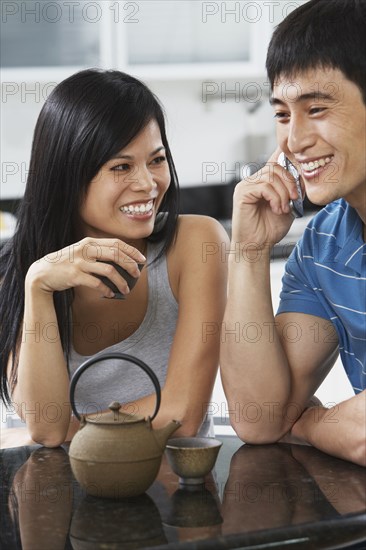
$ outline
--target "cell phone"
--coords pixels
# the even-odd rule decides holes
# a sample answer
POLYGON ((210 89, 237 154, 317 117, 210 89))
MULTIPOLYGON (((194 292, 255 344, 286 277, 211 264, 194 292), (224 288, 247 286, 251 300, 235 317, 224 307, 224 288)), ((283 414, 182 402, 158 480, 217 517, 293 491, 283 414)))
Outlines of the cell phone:
POLYGON ((292 198, 289 202, 289 207, 290 205, 292 215, 296 218, 300 218, 304 216, 303 200, 302 191, 300 181, 300 176, 296 168, 286 156, 282 152, 278 159, 278 163, 283 167, 293 176, 295 180, 298 193, 298 199, 294 200, 292 198))
MULTIPOLYGON (((119 265, 114 262, 110 261, 105 261, 103 262, 113 266, 126 281, 128 286, 130 290, 134 287, 138 279, 133 277, 124 269, 119 265)), ((111 280, 106 277, 95 274, 98 278, 102 280, 115 294, 114 299, 124 300, 125 297, 114 284, 111 280)), ((140 272, 145 264, 137 264, 140 272)), ((100 259, 96 261, 101 261, 100 259)))

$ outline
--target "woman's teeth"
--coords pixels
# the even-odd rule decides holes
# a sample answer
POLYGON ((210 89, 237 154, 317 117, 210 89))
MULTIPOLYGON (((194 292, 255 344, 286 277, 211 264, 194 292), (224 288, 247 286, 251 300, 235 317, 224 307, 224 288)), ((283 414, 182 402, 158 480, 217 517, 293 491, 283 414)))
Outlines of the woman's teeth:
POLYGON ((138 214, 145 214, 151 211, 153 207, 153 203, 151 200, 151 202, 140 204, 134 204, 122 206, 120 209, 123 213, 138 214))
POLYGON ((318 160, 312 161, 308 163, 301 163, 302 168, 306 171, 312 171, 321 167, 324 167, 325 165, 330 163, 332 159, 332 157, 327 157, 318 160))

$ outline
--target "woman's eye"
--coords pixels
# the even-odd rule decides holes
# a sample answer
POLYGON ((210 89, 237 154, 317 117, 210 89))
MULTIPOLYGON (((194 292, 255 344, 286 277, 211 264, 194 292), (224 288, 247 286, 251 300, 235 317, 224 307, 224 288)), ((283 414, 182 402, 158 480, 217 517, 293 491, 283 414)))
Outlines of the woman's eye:
POLYGON ((154 158, 152 162, 154 164, 160 164, 166 161, 166 157, 164 156, 161 156, 154 158))
POLYGON ((112 170, 117 171, 126 171, 130 169, 130 165, 128 164, 120 164, 118 165, 113 167, 112 170))

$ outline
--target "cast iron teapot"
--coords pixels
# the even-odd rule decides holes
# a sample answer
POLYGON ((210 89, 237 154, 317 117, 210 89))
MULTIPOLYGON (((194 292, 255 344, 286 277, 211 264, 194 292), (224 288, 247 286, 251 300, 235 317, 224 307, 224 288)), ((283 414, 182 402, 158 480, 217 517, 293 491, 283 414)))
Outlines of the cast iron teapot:
POLYGON ((87 493, 96 496, 111 498, 131 497, 143 494, 155 480, 159 470, 166 442, 171 435, 181 424, 173 419, 165 428, 153 430, 151 423, 156 416, 160 407, 161 395, 159 380, 153 371, 142 361, 135 357, 120 353, 107 353, 95 356, 84 362, 73 375, 70 386, 70 401, 73 412, 80 421, 80 428, 72 440, 69 451, 70 463, 74 476, 87 493), (119 359, 136 364, 149 375, 156 391, 156 406, 153 415, 147 419, 120 411, 120 402, 112 402, 107 412, 80 416, 75 406, 74 395, 77 382, 86 369, 95 363, 111 359, 119 359))

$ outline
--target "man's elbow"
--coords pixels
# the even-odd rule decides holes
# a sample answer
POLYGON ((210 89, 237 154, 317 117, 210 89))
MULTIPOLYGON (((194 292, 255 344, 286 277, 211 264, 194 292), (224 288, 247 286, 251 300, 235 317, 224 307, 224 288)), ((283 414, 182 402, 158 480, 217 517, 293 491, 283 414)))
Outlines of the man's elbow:
POLYGON ((243 442, 254 445, 269 444, 276 443, 283 437, 283 433, 272 428, 265 427, 242 422, 240 423, 236 423, 232 419, 231 424, 237 435, 243 442))
POLYGON ((366 467, 366 438, 363 436, 360 440, 360 441, 356 443, 351 452, 351 460, 357 464, 361 466, 366 467))
POLYGON ((355 404, 349 422, 353 424, 354 428, 350 432, 350 438, 346 445, 346 453, 350 455, 350 460, 361 466, 366 467, 366 434, 365 430, 366 418, 366 389, 348 402, 355 404))

